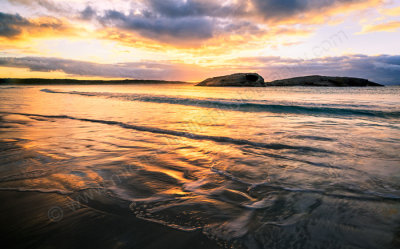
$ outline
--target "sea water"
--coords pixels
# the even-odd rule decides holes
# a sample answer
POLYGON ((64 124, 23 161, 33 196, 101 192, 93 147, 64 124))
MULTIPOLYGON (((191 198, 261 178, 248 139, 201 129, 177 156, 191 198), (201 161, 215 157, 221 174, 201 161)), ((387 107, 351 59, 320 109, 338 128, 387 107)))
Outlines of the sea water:
MULTIPOLYGON (((97 199, 107 198, 105 215, 121 202, 126 203, 124 215, 134 217, 148 223, 156 223, 169 229, 202 234, 222 247, 237 248, 396 248, 400 243, 400 87, 332 88, 313 87, 225 88, 199 87, 183 85, 117 85, 95 86, 64 85, 42 86, 0 86, 0 135, 1 151, 0 190, 63 195, 94 210, 99 208, 91 203, 97 199)), ((119 244, 129 248, 133 245, 128 236, 119 244)))

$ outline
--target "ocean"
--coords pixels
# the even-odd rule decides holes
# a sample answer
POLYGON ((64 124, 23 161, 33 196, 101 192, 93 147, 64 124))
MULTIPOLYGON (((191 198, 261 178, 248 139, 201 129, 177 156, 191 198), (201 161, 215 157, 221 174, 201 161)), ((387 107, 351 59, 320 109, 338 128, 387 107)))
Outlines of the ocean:
POLYGON ((357 88, 299 87, 235 88, 196 87, 184 84, 160 85, 102 85, 0 86, 0 236, 9 248, 247 248, 400 248, 400 86, 357 88))

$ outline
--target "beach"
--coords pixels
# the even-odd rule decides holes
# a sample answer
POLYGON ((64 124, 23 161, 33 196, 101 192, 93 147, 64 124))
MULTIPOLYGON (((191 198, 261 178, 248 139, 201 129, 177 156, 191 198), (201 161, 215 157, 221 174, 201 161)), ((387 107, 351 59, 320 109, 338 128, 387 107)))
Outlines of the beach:
POLYGON ((233 87, 197 87, 190 84, 138 84, 134 85, 28 85, 0 86, 0 187, 1 237, 8 248, 250 248, 397 248, 400 244, 400 94, 399 86, 352 88, 275 87, 261 88, 233 87))

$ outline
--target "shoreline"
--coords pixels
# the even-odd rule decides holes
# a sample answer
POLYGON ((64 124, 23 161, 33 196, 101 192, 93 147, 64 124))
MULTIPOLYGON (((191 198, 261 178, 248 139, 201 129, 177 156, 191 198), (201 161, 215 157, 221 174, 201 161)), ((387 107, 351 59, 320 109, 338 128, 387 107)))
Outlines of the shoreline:
POLYGON ((180 81, 175 81, 153 80, 133 80, 129 79, 123 80, 88 80, 66 79, 50 79, 32 78, 28 78, 24 79, 24 78, 19 79, 15 78, 0 78, 0 85, 119 85, 142 84, 189 84, 191 83, 180 81))
POLYGON ((194 248, 205 248, 212 249, 220 248, 216 242, 206 237, 201 231, 187 232, 174 229, 160 224, 154 223, 136 218, 129 208, 129 202, 115 200, 107 196, 103 196, 92 200, 88 199, 88 203, 80 203, 80 207, 75 210, 68 207, 73 199, 69 196, 52 193, 26 192, 4 190, 0 192, 0 198, 1 202, 0 209, 3 214, 0 218, 1 224, 10 224, 6 226, 2 226, 0 230, 3 235, 3 244, 10 245, 6 248, 66 248, 125 248, 175 248, 179 249, 194 248), (59 216, 51 217, 52 211, 62 210, 62 214, 52 214, 59 216))

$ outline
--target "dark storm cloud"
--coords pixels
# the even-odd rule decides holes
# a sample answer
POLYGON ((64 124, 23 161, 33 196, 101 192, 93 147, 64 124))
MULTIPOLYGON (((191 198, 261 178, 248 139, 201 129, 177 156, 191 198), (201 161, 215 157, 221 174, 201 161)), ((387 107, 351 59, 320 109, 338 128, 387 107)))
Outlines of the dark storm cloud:
POLYGON ((149 9, 155 13, 165 16, 173 18, 193 16, 198 16, 205 17, 203 16, 214 17, 224 17, 244 14, 244 10, 246 5, 246 1, 242 1, 239 3, 228 5, 221 5, 220 3, 216 3, 216 1, 198 0, 189 0, 185 1, 181 0, 147 0, 146 2, 148 3, 149 9))
POLYGON ((8 14, 0 12, 0 36, 7 37, 13 37, 19 35, 21 32, 21 27, 25 27, 30 25, 30 22, 26 19, 17 14, 16 15, 8 14))
POLYGON ((338 4, 343 4, 355 2, 365 2, 365 0, 251 0, 255 8, 255 11, 265 19, 284 19, 289 18, 300 13, 305 13, 309 11, 316 10, 321 10, 325 8, 331 7, 338 4))
POLYGON ((309 11, 328 8, 340 4, 345 4, 355 2, 365 2, 365 0, 250 0, 238 1, 233 3, 227 4, 223 1, 199 0, 146 0, 145 2, 150 12, 171 18, 175 18, 191 16, 206 17, 204 16, 221 18, 224 17, 242 17, 259 16, 265 19, 282 19, 289 18, 300 13, 304 13, 309 11), (253 6, 253 8, 249 8, 249 6, 253 6))
POLYGON ((280 16, 289 16, 295 13, 306 10, 310 5, 315 6, 314 4, 320 5, 324 2, 329 2, 333 3, 335 1, 326 1, 322 0, 318 1, 308 0, 252 0, 253 3, 256 9, 259 13, 264 13, 264 17, 269 18, 267 17, 280 16))
MULTIPOLYGON (((363 1, 361 0, 250 0, 230 2, 222 1, 200 0, 145 0, 141 6, 136 11, 132 9, 129 14, 116 10, 107 10, 102 15, 98 16, 98 20, 107 27, 113 27, 136 32, 145 37, 168 42, 168 38, 176 39, 204 40, 215 36, 218 34, 226 34, 239 33, 247 34, 254 31, 258 32, 262 32, 258 26, 257 18, 261 18, 274 21, 288 19, 296 15, 319 9, 325 9, 340 4, 344 4, 352 2, 363 1)), ((95 15, 93 11, 89 6, 85 11, 84 17, 95 15)))
POLYGON ((155 16, 148 13, 140 15, 133 15, 135 14, 126 15, 121 12, 112 10, 105 13, 105 15, 100 18, 100 22, 108 26, 114 26, 122 29, 136 31, 145 37, 154 38, 167 36, 168 37, 178 39, 206 39, 212 37, 214 28, 211 19, 204 17, 192 17, 172 18, 155 16))
POLYGON ((261 32, 256 23, 241 19, 236 17, 247 15, 246 11, 247 1, 226 5, 214 1, 202 0, 146 0, 144 6, 140 10, 140 14, 133 14, 134 10, 129 14, 114 10, 105 11, 103 15, 98 16, 98 20, 104 25, 137 32, 142 36, 166 42, 180 40, 205 40, 213 37, 218 34, 229 33, 236 33, 261 32))

